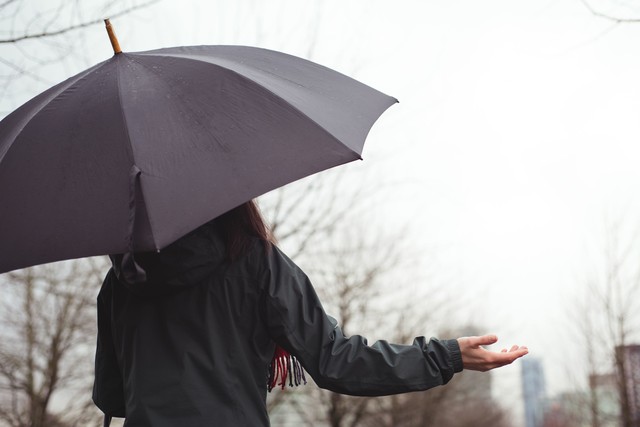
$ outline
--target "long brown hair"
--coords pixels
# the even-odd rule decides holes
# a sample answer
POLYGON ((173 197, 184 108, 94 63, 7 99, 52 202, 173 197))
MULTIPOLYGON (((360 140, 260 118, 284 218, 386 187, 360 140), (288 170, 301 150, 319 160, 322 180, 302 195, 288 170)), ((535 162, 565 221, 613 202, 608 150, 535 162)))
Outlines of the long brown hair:
POLYGON ((226 246, 227 257, 229 261, 234 261, 247 252, 255 239, 261 240, 268 250, 271 244, 275 244, 275 240, 255 201, 251 200, 221 215, 214 220, 218 228, 221 232, 226 246))

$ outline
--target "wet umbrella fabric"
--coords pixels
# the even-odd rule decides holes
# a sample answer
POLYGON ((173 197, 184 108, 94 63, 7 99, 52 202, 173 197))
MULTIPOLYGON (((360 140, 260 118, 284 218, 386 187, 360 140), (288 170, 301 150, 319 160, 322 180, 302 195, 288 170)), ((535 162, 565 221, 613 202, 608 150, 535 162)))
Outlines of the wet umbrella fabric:
POLYGON ((360 158, 366 136, 376 119, 396 100, 333 70, 293 56, 269 50, 238 46, 200 46, 162 49, 137 53, 121 53, 55 86, 32 99, 0 122, 0 272, 52 261, 96 255, 161 249, 201 224, 250 199, 310 174, 360 158))

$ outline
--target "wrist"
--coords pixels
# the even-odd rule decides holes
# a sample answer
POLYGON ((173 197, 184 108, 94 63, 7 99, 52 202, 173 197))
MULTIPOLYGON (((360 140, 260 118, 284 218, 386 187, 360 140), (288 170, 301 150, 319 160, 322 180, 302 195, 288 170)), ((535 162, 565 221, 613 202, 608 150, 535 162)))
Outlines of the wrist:
POLYGON ((450 340, 445 340, 445 344, 449 352, 454 372, 455 373, 461 372, 464 368, 463 364, 462 355, 459 342, 455 338, 450 340))

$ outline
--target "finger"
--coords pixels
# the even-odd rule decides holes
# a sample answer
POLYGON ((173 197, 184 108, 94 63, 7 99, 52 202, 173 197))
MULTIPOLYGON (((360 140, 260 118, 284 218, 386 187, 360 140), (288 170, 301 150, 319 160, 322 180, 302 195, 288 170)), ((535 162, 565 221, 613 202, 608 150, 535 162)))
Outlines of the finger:
POLYGON ((482 335, 484 336, 474 337, 470 337, 470 343, 474 346, 490 345, 495 343, 499 340, 498 339, 496 335, 482 335))
POLYGON ((502 353, 506 353, 507 351, 507 349, 505 348, 501 350, 502 353))
POLYGON ((518 350, 519 346, 517 345, 513 345, 509 351, 512 352, 518 350))
POLYGON ((528 354, 528 349, 524 349, 520 348, 516 350, 513 350, 505 354, 504 353, 504 358, 503 360, 508 363, 511 363, 519 358, 524 356, 524 355, 528 354))

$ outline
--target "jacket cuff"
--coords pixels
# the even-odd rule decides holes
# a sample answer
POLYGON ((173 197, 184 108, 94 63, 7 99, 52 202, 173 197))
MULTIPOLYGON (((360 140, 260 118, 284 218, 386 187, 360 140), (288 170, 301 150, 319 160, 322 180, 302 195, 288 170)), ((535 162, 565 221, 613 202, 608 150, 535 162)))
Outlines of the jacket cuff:
POLYGON ((462 357, 459 345, 457 339, 451 339, 449 340, 445 340, 444 342, 446 346, 449 351, 454 372, 455 373, 461 372, 463 370, 463 366, 462 357))

